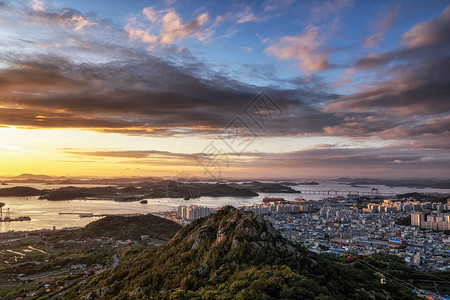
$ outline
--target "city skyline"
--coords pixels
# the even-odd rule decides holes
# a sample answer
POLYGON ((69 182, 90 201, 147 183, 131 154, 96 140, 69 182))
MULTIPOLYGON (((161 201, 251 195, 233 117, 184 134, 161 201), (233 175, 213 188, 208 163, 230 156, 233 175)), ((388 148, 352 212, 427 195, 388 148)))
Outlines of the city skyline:
POLYGON ((169 176, 181 171, 203 177, 296 178, 367 177, 400 178, 419 177, 448 178, 450 163, 449 67, 450 63, 450 7, 446 1, 394 1, 374 2, 339 0, 310 2, 306 1, 207 2, 199 1, 57 1, 0 1, 0 177, 29 173, 61 176, 169 176))

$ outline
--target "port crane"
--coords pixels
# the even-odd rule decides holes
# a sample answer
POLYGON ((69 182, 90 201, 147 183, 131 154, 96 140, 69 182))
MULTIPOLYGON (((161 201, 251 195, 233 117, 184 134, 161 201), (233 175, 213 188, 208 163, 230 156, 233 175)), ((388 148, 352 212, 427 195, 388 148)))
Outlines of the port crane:
POLYGON ((3 211, 3 206, 5 206, 5 203, 0 202, 0 220, 4 219, 3 218, 3 214, 2 209, 3 211))
POLYGON ((23 216, 15 218, 11 218, 10 215, 10 211, 8 207, 6 211, 5 217, 3 217, 3 208, 5 205, 5 203, 0 202, 0 222, 4 222, 23 221, 30 221, 31 219, 31 218, 27 216, 23 216))
POLYGON ((9 220, 10 218, 10 212, 8 207, 4 218, 3 217, 3 206, 5 206, 5 203, 1 203, 0 201, 0 220, 9 220))

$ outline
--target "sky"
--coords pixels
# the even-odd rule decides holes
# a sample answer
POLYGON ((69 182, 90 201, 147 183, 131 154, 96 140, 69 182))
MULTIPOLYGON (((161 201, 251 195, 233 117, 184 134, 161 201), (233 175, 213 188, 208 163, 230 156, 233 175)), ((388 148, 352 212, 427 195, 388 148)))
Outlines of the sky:
POLYGON ((359 1, 353 0, 303 1, 282 0, 250 1, 46 0, 2 0, 0 4, 0 176, 13 176, 25 173, 86 177, 149 176, 169 176, 182 172, 204 177, 227 178, 323 178, 342 177, 401 178, 450 178, 450 6, 447 1, 359 1))

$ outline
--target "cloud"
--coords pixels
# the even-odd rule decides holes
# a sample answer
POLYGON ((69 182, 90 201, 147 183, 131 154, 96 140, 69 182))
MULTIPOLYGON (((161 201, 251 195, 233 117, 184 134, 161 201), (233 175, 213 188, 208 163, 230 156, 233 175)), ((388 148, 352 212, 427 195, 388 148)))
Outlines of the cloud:
POLYGON ((389 138, 415 137, 417 136, 426 135, 428 136, 433 135, 446 135, 450 133, 450 115, 444 115, 439 118, 432 118, 419 122, 406 122, 405 124, 401 124, 393 128, 387 129, 380 133, 382 137, 389 138))
MULTIPOLYGON (((151 56, 141 60, 113 62, 99 65, 86 63, 76 64, 59 57, 34 57, 40 62, 30 61, 14 62, 11 68, 0 70, 0 91, 4 98, 0 98, 0 104, 8 102, 8 106, 0 110, 0 123, 14 126, 41 127, 86 128, 106 132, 119 132, 127 134, 151 134, 157 136, 201 134, 216 134, 237 116, 242 115, 245 105, 251 101, 261 89, 224 77, 218 73, 210 72, 205 73, 205 78, 199 77, 199 70, 206 72, 207 67, 198 63, 191 66, 179 67, 167 61, 151 56)), ((322 117, 320 112, 309 103, 329 100, 333 96, 298 90, 266 89, 282 109, 289 109, 291 114, 288 122, 276 123, 263 134, 297 134, 303 132, 321 132, 320 121, 335 125, 337 120, 331 116, 322 117)))
POLYGON ((241 24, 241 23, 254 22, 260 20, 252 13, 246 13, 248 14, 244 14, 237 19, 236 23, 241 24))
POLYGON ((69 8, 59 9, 50 6, 44 11, 35 11, 29 6, 25 6, 21 0, 13 5, 9 5, 0 10, 0 18, 4 29, 8 34, 2 35, 2 43, 0 43, 1 69, 7 64, 11 65, 17 61, 26 60, 30 61, 35 57, 40 57, 49 55, 55 57, 61 56, 78 63, 103 63, 125 57, 131 59, 142 56, 143 50, 138 47, 130 47, 126 32, 111 20, 101 19, 93 13, 85 14, 69 8))
POLYGON ((375 26, 375 33, 366 38, 363 42, 363 47, 372 47, 380 44, 383 37, 392 27, 397 19, 399 15, 401 10, 401 4, 397 4, 392 7, 390 7, 388 11, 384 11, 380 19, 375 26))
POLYGON ((131 18, 125 28, 128 33, 131 40, 140 40, 144 43, 151 44, 159 44, 168 45, 187 38, 194 38, 201 41, 204 41, 213 33, 209 30, 202 30, 209 21, 209 17, 208 13, 203 13, 196 17, 193 21, 183 24, 181 18, 175 11, 170 9, 168 10, 157 11, 152 7, 147 7, 143 9, 142 14, 145 18, 145 20, 141 20, 135 16, 131 18), (149 20, 150 24, 147 23, 149 20))
MULTIPOLYGON (((217 138, 224 127, 237 116, 245 117, 243 109, 261 89, 244 84, 210 71, 202 74, 206 77, 199 77, 199 70, 205 72, 208 68, 200 63, 180 67, 167 61, 147 55, 147 57, 139 60, 113 62, 105 64, 76 64, 59 57, 35 57, 38 62, 30 61, 17 62, 10 68, 0 71, 0 123, 4 125, 32 128, 78 128, 110 133, 153 136, 199 136, 217 138)), ((299 89, 263 88, 274 99, 283 111, 282 119, 275 119, 269 122, 265 131, 258 131, 259 137, 288 136, 334 136, 355 138, 379 136, 385 139, 403 140, 435 135, 428 147, 442 147, 438 137, 445 137, 448 119, 432 115, 428 118, 412 116, 395 117, 394 112, 423 106, 429 104, 423 98, 428 87, 420 95, 417 90, 407 92, 400 101, 394 98, 383 100, 387 95, 398 98, 400 94, 377 89, 341 96, 320 92, 324 88, 313 84, 309 90, 307 83, 299 82, 299 89)), ((432 114, 444 113, 448 101, 435 100, 435 104, 441 103, 441 107, 433 108, 430 102, 429 109, 432 114)), ((266 70, 253 65, 254 73, 263 74, 266 70)), ((251 119, 246 119, 248 126, 256 126, 251 119)), ((448 66, 441 63, 440 67, 444 71, 448 66)), ((411 85, 416 82, 410 78, 411 85)), ((433 66, 429 71, 438 69, 433 66)), ((426 117, 425 111, 419 110, 426 117)))
POLYGON ((39 23, 50 26, 57 24, 63 27, 70 28, 76 31, 80 31, 87 27, 98 25, 98 23, 88 19, 82 14, 76 10, 67 8, 57 13, 52 12, 48 12, 43 9, 36 9, 32 8, 35 10, 29 13, 31 19, 39 23))
POLYGON ((425 21, 415 25, 401 35, 400 46, 393 50, 388 52, 370 53, 364 57, 360 58, 356 62, 351 68, 354 72, 362 70, 379 69, 389 70, 389 68, 398 68, 399 63, 403 65, 403 69, 409 68, 409 71, 414 68, 421 68, 433 63, 437 60, 448 56, 448 49, 450 46, 450 39, 447 33, 450 28, 450 5, 436 18, 431 20, 425 21))
POLYGON ((142 11, 143 15, 152 23, 154 23, 158 21, 158 16, 159 12, 155 11, 156 10, 152 7, 145 7, 142 11))
POLYGON ((440 134, 428 134, 422 135, 418 137, 414 137, 410 139, 406 139, 402 141, 401 140, 397 143, 399 147, 411 148, 416 149, 433 149, 438 151, 440 150, 444 150, 444 153, 448 154, 450 147, 450 133, 448 130, 440 134))
POLYGON ((239 11, 234 17, 236 19, 236 23, 240 24, 250 22, 254 22, 262 20, 263 18, 257 16, 253 13, 251 8, 249 6, 245 6, 244 9, 239 11))
MULTIPOLYGON (((295 60, 307 75, 289 79, 278 79, 274 65, 243 65, 241 70, 215 72, 213 67, 195 58, 187 49, 168 44, 162 46, 164 56, 158 50, 151 53, 145 49, 151 42, 144 45, 128 43, 128 32, 74 11, 55 11, 35 12, 28 9, 21 12, 24 17, 10 26, 11 30, 20 23, 36 30, 9 43, 1 44, 0 59, 4 64, 0 70, 0 126, 14 126, 30 128, 74 128, 111 133, 162 137, 173 136, 198 136, 215 139, 234 117, 246 117, 243 108, 261 91, 268 93, 277 103, 283 111, 282 119, 270 121, 270 126, 258 132, 259 138, 272 137, 331 136, 355 139, 382 139, 397 145, 409 145, 413 142, 414 148, 445 149, 448 145, 448 119, 444 117, 449 112, 448 95, 450 60, 448 56, 448 43, 444 38, 437 44, 411 47, 402 46, 392 51, 373 54, 362 58, 352 66, 358 72, 368 72, 379 81, 362 86, 357 92, 340 95, 329 92, 330 88, 314 71, 330 68, 327 56, 321 48, 321 38, 317 27, 308 27, 301 35, 284 37, 267 47, 265 52, 278 58, 295 60), (259 82, 268 82, 268 86, 249 85, 239 81, 243 77, 257 78, 259 82), (83 25, 77 30, 78 21, 72 21, 72 16, 80 16, 98 25, 83 25), (51 40, 41 32, 42 28, 51 30, 51 40), (376 77, 379 70, 382 77, 376 77)), ((183 23, 174 11, 148 8, 134 21, 137 29, 144 22, 143 32, 148 34, 150 40, 155 36, 155 44, 161 44, 165 32, 176 42, 190 37, 195 38, 209 28, 206 22, 199 20, 201 14, 189 23, 183 23), (177 30, 191 33, 178 35, 177 30), (155 23, 155 30, 146 30, 155 23)), ((247 118, 247 125, 256 127, 252 120, 247 118)), ((441 22, 430 22, 439 26, 447 26, 441 22)))
POLYGON ((199 153, 195 154, 177 153, 172 152, 168 151, 150 150, 135 150, 113 151, 78 151, 74 149, 62 149, 64 153, 83 156, 101 157, 116 158, 131 158, 140 159, 152 157, 167 157, 172 157, 186 159, 195 159, 204 156, 203 154, 199 153))
POLYGON ((271 12, 283 9, 285 9, 290 6, 293 2, 293 0, 268 0, 264 5, 264 12, 271 12))
POLYGON ((45 11, 44 4, 44 2, 42 1, 37 0, 33 0, 32 5, 32 9, 35 11, 45 11))
MULTIPOLYGON (((321 144, 309 149, 286 152, 244 152, 238 157, 233 153, 225 153, 231 163, 225 171, 229 174, 243 174, 247 168, 262 174, 271 169, 271 173, 283 174, 297 178, 306 173, 310 177, 355 176, 366 176, 369 169, 371 176, 385 178, 403 176, 415 170, 421 170, 421 176, 440 177, 447 177, 450 164, 450 155, 431 149, 421 149, 408 146, 404 147, 394 146, 357 148, 339 147, 335 145, 321 144), (390 170, 388 175, 385 170, 390 170)), ((75 149, 61 149, 66 153, 79 156, 111 158, 119 159, 119 162, 127 164, 158 165, 175 165, 179 167, 197 167, 196 159, 201 157, 203 159, 205 155, 201 153, 186 154, 167 151, 151 150, 96 151, 83 151, 75 149)))
MULTIPOLYGON (((67 154, 71 155, 89 157, 96 157, 102 159, 115 159, 115 163, 128 164, 134 164, 166 166, 191 167, 200 167, 199 160, 206 164, 206 160, 213 161, 215 158, 214 153, 180 153, 168 151, 154 150, 137 150, 105 151, 85 151, 78 149, 64 149, 63 147, 62 151, 67 154)), ((240 156, 233 152, 234 153, 223 153, 224 157, 229 161, 229 165, 234 165, 246 160, 243 158, 253 158, 261 155, 265 155, 265 153, 242 153, 240 156)))
MULTIPOLYGON (((450 92, 450 77, 448 71, 450 67, 450 57, 445 56, 443 57, 435 57, 429 60, 424 59, 416 64, 412 64, 399 67, 393 70, 392 78, 388 81, 380 82, 371 87, 359 92, 343 96, 327 103, 326 111, 369 111, 380 110, 401 115, 425 115, 441 113, 450 111, 450 104, 447 96, 450 92)), ((381 62, 378 58, 374 64, 376 65, 381 62)))
POLYGON ((7 152, 5 153, 12 152, 16 152, 14 153, 20 152, 24 153, 28 152, 33 152, 32 150, 28 150, 21 147, 11 145, 1 144, 0 145, 0 153, 3 152, 7 152))
POLYGON ((371 177, 394 178, 399 176, 403 177, 407 174, 413 174, 420 169, 420 176, 439 177, 448 178, 448 169, 450 166, 450 156, 439 151, 423 149, 409 149, 393 146, 387 146, 385 147, 347 148, 340 148, 332 147, 318 148, 282 153, 270 153, 260 156, 255 157, 253 160, 246 162, 246 167, 250 169, 264 171, 271 170, 272 173, 280 174, 281 173, 287 176, 295 176, 295 174, 308 174, 309 177, 320 176, 334 177, 339 176, 367 176, 369 170, 371 177))
POLYGON ((448 70, 450 66, 450 40, 443 32, 448 31, 450 11, 448 7, 435 19, 423 22, 412 27, 403 34, 398 48, 388 52, 372 53, 358 60, 351 68, 346 70, 348 76, 357 77, 361 83, 359 91, 338 97, 326 103, 323 107, 323 112, 342 114, 347 116, 342 124, 334 126, 327 126, 323 129, 328 135, 355 136, 365 136, 376 135, 383 139, 394 140, 399 144, 406 145, 412 143, 416 146, 438 149, 443 149, 449 145, 443 141, 448 138, 450 125, 447 117, 450 111, 450 103, 447 98, 450 93, 450 76, 448 70), (364 78, 370 78, 369 82, 364 81, 364 78))
POLYGON ((441 15, 434 19, 423 22, 416 25, 402 35, 402 43, 408 48, 412 48, 435 45, 450 41, 449 33, 450 31, 450 5, 444 9, 441 15))
POLYGON ((303 33, 297 36, 285 36, 275 43, 266 48, 265 51, 268 55, 273 56, 281 60, 298 60, 299 62, 298 68, 300 68, 304 73, 309 74, 315 71, 321 71, 329 68, 330 66, 327 55, 320 51, 320 44, 318 40, 318 27, 310 26, 309 25, 303 33))
POLYGON ((236 28, 232 27, 231 27, 227 29, 225 33, 221 36, 218 38, 229 38, 235 35, 238 31, 236 28))
POLYGON ((251 5, 239 3, 234 3, 230 6, 226 12, 222 14, 217 16, 213 27, 217 26, 221 23, 227 22, 231 22, 237 24, 243 24, 253 22, 264 22, 272 19, 277 18, 285 14, 287 12, 283 10, 292 4, 292 0, 274 1, 270 0, 263 4, 258 7, 254 7, 254 5, 251 5))
POLYGON ((325 1, 321 2, 311 10, 311 21, 316 22, 324 20, 328 20, 333 18, 336 19, 332 22, 337 22, 336 18, 337 18, 340 13, 346 8, 352 6, 354 1, 352 0, 333 0, 329 1, 325 1))

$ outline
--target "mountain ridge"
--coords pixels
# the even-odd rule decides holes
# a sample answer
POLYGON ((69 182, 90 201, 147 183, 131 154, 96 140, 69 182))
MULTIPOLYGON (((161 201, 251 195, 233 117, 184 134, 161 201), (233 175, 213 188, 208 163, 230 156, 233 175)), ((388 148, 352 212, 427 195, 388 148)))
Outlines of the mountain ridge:
POLYGON ((347 264, 346 260, 337 258, 333 261, 322 255, 315 254, 287 240, 268 222, 261 217, 229 207, 224 207, 215 214, 197 220, 181 229, 167 244, 126 255, 118 266, 95 276, 63 294, 62 299, 228 299, 402 299, 417 299, 414 294, 391 283, 381 286, 378 278, 371 270, 367 271, 353 264, 347 264))

